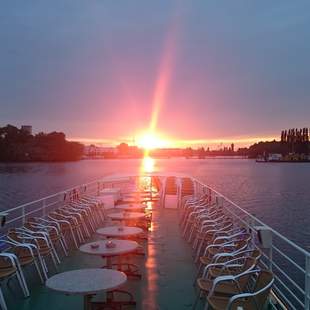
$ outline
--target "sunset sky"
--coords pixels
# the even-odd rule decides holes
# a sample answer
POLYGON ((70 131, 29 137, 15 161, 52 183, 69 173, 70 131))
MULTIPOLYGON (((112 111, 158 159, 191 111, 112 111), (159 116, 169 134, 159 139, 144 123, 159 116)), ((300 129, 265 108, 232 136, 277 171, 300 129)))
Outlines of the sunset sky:
POLYGON ((114 145, 120 142, 136 140, 147 131, 151 131, 171 146, 198 145, 237 142, 237 145, 246 145, 262 139, 278 138, 281 129, 310 126, 310 0, 210 1, 178 1, 94 0, 28 1, 6 0, 1 3, 0 20, 0 126, 9 123, 17 125, 28 124, 33 126, 35 131, 64 131, 69 139, 114 145))

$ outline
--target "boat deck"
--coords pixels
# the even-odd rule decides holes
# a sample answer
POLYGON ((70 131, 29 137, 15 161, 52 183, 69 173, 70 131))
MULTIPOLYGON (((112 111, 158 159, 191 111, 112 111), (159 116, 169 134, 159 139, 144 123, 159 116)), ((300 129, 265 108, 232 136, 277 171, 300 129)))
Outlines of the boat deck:
MULTIPOLYGON (((146 256, 131 256, 130 260, 139 266, 142 274, 142 279, 138 280, 129 278, 124 288, 131 292, 134 296, 137 303, 136 309, 190 309, 195 298, 195 291, 192 285, 196 271, 191 254, 190 246, 182 239, 178 223, 178 211, 154 206, 153 212, 152 227, 149 233, 148 240, 145 244, 146 256)), ((3 282, 3 292, 7 302, 8 308, 14 310, 30 310, 54 309, 61 310, 74 309, 76 310, 83 309, 83 297, 74 295, 69 296, 56 292, 50 290, 40 283, 39 279, 36 275, 33 267, 28 267, 25 271, 25 275, 30 291, 30 298, 25 299, 16 284, 15 278, 9 281, 7 286, 3 282)), ((63 258, 59 268, 59 272, 70 270, 86 268, 98 268, 105 264, 102 258, 81 253, 79 250, 73 250, 68 257, 63 258)), ((55 272, 52 265, 50 265, 51 276, 55 272)), ((134 309, 134 306, 122 307, 125 309, 134 309)), ((99 237, 95 235, 91 238, 98 241, 99 237)))

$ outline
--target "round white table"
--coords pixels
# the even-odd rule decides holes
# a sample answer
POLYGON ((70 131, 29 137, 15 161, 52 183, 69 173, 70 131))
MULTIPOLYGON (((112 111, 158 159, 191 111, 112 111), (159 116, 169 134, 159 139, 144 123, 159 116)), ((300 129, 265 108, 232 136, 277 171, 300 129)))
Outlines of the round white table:
POLYGON ((135 204, 133 203, 137 204, 146 203, 152 200, 148 199, 150 198, 144 197, 140 197, 136 198, 132 197, 127 197, 129 198, 123 198, 123 200, 122 201, 129 204, 135 204))
POLYGON ((90 308, 90 301, 91 295, 98 293, 98 292, 116 289, 127 281, 127 276, 122 272, 114 270, 106 269, 83 269, 79 270, 76 270, 64 272, 53 276, 49 278, 46 282, 46 286, 51 289, 57 291, 68 294, 84 295, 84 309, 86 310, 90 308))
POLYGON ((116 209, 127 211, 137 211, 144 210, 147 206, 143 204, 122 204, 120 205, 116 205, 115 208, 116 209))
POLYGON ((100 235, 110 237, 122 237, 133 236, 138 235, 143 233, 143 231, 142 229, 138 227, 122 226, 108 226, 110 227, 106 227, 98 229, 97 232, 100 235))
POLYGON ((80 247, 80 251, 87 254, 96 255, 102 256, 103 258, 107 258, 107 266, 108 268, 112 268, 112 262, 111 260, 112 256, 120 256, 120 255, 129 253, 135 251, 139 246, 139 245, 136 241, 112 239, 113 240, 102 240, 85 244, 80 247), (111 248, 106 247, 107 242, 109 242, 112 241, 115 245, 115 247, 111 248), (98 247, 93 249, 92 245, 98 245, 98 247))
POLYGON ((126 220, 136 220, 141 219, 145 217, 145 213, 139 212, 120 212, 118 213, 114 213, 108 214, 108 217, 112 219, 113 220, 125 221, 126 220))
POLYGON ((127 198, 146 198, 150 197, 150 194, 148 193, 143 192, 139 193, 134 193, 133 192, 125 194, 121 195, 124 196, 122 197, 126 199, 127 198))
POLYGON ((109 240, 102 240, 85 244, 79 248, 81 252, 88 254, 101 256, 102 258, 106 258, 106 266, 102 267, 105 268, 112 269, 114 264, 118 270, 125 272, 126 275, 141 278, 141 274, 139 273, 139 269, 136 265, 129 263, 121 263, 122 254, 127 254, 136 251, 140 246, 136 241, 128 240, 111 239, 109 240), (116 246, 112 248, 107 248, 106 245, 109 242, 113 242, 116 246), (115 264, 112 263, 112 258, 117 256, 119 261, 115 264), (97 245, 99 246, 93 249, 92 245, 97 245), (122 267, 126 266, 126 269, 122 268, 122 267))

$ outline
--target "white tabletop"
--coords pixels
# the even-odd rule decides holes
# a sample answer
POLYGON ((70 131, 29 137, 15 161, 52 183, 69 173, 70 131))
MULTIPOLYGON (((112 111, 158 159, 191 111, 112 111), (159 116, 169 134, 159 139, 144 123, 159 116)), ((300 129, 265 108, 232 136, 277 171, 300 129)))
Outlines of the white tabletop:
POLYGON ((100 193, 118 193, 120 192, 120 188, 105 188, 101 190, 100 189, 100 193))
POLYGON ((122 226, 111 226, 107 227, 101 228, 97 230, 97 233, 104 236, 119 237, 121 237, 135 235, 141 234, 143 231, 142 229, 138 227, 122 226), (118 230, 121 228, 123 230, 118 230))
POLYGON ((115 220, 124 220, 137 219, 145 217, 145 213, 139 212, 122 212, 118 213, 114 213, 108 214, 108 217, 115 220))
POLYGON ((116 209, 127 210, 137 210, 141 209, 141 210, 146 208, 147 206, 143 204, 123 204, 115 206, 116 209))
POLYGON ((143 203, 151 201, 150 200, 150 198, 144 197, 135 197, 137 198, 131 197, 127 197, 129 198, 124 197, 123 200, 125 202, 131 204, 138 203, 136 204, 143 203))
POLYGON ((82 245, 79 249, 81 252, 93 255, 109 256, 113 256, 118 255, 129 253, 134 251, 140 246, 137 242, 129 240, 123 240, 114 239, 110 240, 102 240, 89 243, 82 245), (106 243, 110 241, 117 245, 116 246, 112 248, 108 248, 106 247, 106 243), (92 248, 91 245, 92 245, 95 244, 99 245, 98 248, 92 248))
POLYGON ((128 277, 122 272, 114 270, 108 269, 80 269, 57 274, 49 278, 46 282, 47 287, 53 290, 62 292, 68 294, 81 294, 83 295, 94 294, 101 291, 110 290, 114 289, 125 283, 128 277))
POLYGON ((124 193, 124 196, 144 196, 148 195, 149 197, 150 193, 151 192, 146 192, 140 191, 142 192, 134 192, 124 193))

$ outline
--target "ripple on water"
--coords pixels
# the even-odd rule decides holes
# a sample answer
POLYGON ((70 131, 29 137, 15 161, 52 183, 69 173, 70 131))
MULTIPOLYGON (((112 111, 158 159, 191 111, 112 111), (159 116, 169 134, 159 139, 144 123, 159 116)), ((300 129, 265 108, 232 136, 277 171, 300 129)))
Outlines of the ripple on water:
MULTIPOLYGON (((160 171, 185 173, 194 176, 213 187, 262 220, 302 246, 307 247, 310 233, 310 210, 309 206, 310 196, 309 186, 310 182, 310 164, 256 164, 254 160, 234 159, 208 159, 204 160, 190 159, 161 159, 156 161, 156 169, 160 171)), ((44 163, 0 164, 0 209, 8 209, 76 185, 91 181, 106 175, 117 173, 137 173, 142 165, 140 160, 87 160, 78 162, 60 163, 44 163)))

